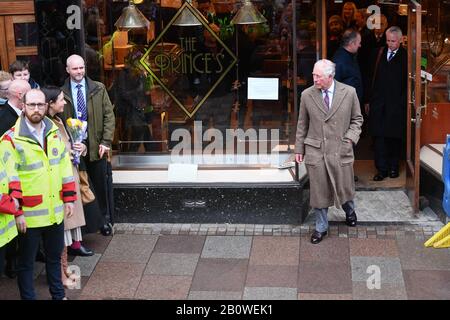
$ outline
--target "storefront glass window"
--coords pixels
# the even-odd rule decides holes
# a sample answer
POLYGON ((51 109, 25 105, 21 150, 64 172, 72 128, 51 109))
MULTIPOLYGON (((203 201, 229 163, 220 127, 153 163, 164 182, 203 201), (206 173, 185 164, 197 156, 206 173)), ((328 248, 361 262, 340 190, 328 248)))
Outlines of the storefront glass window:
POLYGON ((136 1, 135 6, 149 22, 147 28, 124 30, 118 30, 115 25, 128 1, 92 1, 85 1, 84 15, 86 56, 88 76, 105 83, 114 104, 117 122, 114 146, 117 155, 131 155, 191 154, 208 151, 213 155, 221 154, 245 155, 264 152, 269 153, 273 150, 291 152, 295 141, 296 115, 293 86, 299 84, 304 87, 311 84, 309 66, 316 59, 316 24, 315 1, 307 1, 303 4, 297 4, 297 23, 293 23, 293 4, 289 1, 256 0, 251 2, 264 17, 267 22, 255 24, 232 24, 231 21, 241 7, 241 3, 230 0, 198 0, 188 5, 179 0, 136 1), (267 89, 275 97, 266 98, 261 87, 252 87, 252 78, 262 79, 267 89), (190 24, 179 25, 185 14, 194 16, 190 24), (300 53, 300 61, 294 73, 294 50, 300 53), (293 45, 293 27, 302 40, 293 45), (297 83, 291 81, 298 74, 297 83))

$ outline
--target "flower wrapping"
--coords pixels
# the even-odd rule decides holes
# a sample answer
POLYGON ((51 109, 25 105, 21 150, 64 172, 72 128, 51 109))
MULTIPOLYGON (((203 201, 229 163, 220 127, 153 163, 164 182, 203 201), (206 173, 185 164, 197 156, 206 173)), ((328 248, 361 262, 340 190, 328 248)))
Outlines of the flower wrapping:
MULTIPOLYGON (((74 143, 80 143, 84 140, 86 139, 87 126, 87 122, 86 121, 82 121, 78 119, 69 118, 66 122, 67 122, 67 130, 71 138, 72 147, 74 143)), ((72 162, 75 166, 79 165, 80 161, 80 152, 76 151, 73 151, 73 157, 72 162)))

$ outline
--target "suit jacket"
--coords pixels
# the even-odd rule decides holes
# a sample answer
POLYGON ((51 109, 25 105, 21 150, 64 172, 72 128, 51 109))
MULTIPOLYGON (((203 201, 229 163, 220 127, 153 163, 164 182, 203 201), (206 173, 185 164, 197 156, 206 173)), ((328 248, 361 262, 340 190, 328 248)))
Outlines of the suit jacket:
POLYGON ((369 131, 372 136, 380 137, 403 138, 406 131, 407 89, 407 51, 401 46, 390 62, 387 61, 387 46, 383 50, 375 75, 373 86, 369 100, 370 105, 369 118, 369 131))
POLYGON ((4 105, 0 111, 0 136, 2 135, 7 131, 14 126, 18 118, 18 116, 15 110, 8 104, 8 103, 4 105))
MULTIPOLYGON (((99 160, 99 144, 109 147, 111 146, 114 134, 115 124, 115 118, 112 104, 110 100, 105 86, 101 83, 86 77, 86 102, 88 113, 88 154, 90 162, 99 160)), ((62 88, 64 95, 64 97, 67 103, 61 116, 61 119, 65 121, 69 118, 76 118, 75 107, 73 102, 71 88, 69 79, 67 79, 62 88)))
POLYGON ((345 84, 335 81, 335 90, 330 111, 328 111, 323 101, 321 90, 312 86, 302 92, 296 136, 295 153, 303 154, 306 168, 308 172, 310 183, 310 205, 314 208, 326 208, 335 204, 338 208, 346 202, 353 199, 355 193, 353 167, 354 157, 352 143, 356 144, 359 139, 363 118, 361 114, 359 102, 354 88, 345 84))
POLYGON ((355 88, 360 102, 362 102, 363 94, 363 85, 362 78, 359 65, 356 59, 356 55, 348 51, 344 48, 340 47, 336 52, 332 60, 336 64, 336 68, 335 79, 338 81, 351 86, 355 88))

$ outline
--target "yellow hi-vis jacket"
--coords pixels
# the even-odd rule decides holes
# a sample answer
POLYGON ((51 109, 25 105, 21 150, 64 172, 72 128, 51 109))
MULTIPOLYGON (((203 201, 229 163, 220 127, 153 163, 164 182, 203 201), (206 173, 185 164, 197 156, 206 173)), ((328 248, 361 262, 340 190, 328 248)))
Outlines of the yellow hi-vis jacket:
POLYGON ((57 127, 48 117, 43 118, 45 124, 44 135, 44 146, 42 147, 30 131, 25 121, 24 114, 17 121, 14 127, 5 133, 2 137, 0 144, 4 151, 5 164, 8 174, 15 178, 9 183, 10 193, 14 198, 16 193, 20 195, 22 208, 28 228, 42 227, 62 223, 64 216, 64 203, 76 201, 76 191, 71 162, 57 127))
POLYGON ((0 248, 2 247, 12 240, 18 234, 15 220, 15 216, 21 213, 20 211, 16 210, 14 202, 12 198, 9 194, 8 180, 8 176, 6 170, 3 160, 3 156, 0 151, 0 248))

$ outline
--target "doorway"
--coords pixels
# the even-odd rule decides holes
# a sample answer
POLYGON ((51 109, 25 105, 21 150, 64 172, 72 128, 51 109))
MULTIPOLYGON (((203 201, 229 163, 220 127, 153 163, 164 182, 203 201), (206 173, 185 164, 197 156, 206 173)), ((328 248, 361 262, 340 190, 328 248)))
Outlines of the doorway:
MULTIPOLYGON (((355 148, 355 162, 356 188, 360 190, 387 189, 405 189, 407 182, 406 157, 407 135, 406 124, 405 126, 404 135, 401 139, 399 177, 395 178, 386 177, 381 181, 374 181, 374 176, 378 173, 375 164, 375 143, 369 125, 368 117, 364 105, 369 103, 375 74, 374 69, 380 49, 386 47, 386 38, 385 31, 392 26, 397 26, 401 29, 403 36, 403 47, 407 49, 408 20, 407 11, 403 10, 405 5, 397 3, 381 3, 377 1, 322 1, 323 6, 322 32, 324 36, 322 58, 333 59, 340 45, 343 32, 350 28, 358 30, 361 35, 361 45, 355 58, 361 73, 361 85, 363 93, 360 98, 362 113, 364 117, 364 123, 360 140, 355 148), (378 20, 373 20, 378 12, 382 17, 378 20)), ((405 64, 402 70, 405 84, 404 89, 405 102, 407 94, 406 79, 408 73, 405 53, 405 64)))
POLYGON ((30 63, 30 72, 33 77, 37 77, 39 73, 38 46, 38 30, 35 22, 34 9, 34 5, 33 1, 7 1, 2 3, 0 10, 0 69, 7 71, 11 63, 17 60, 23 60, 30 63))

